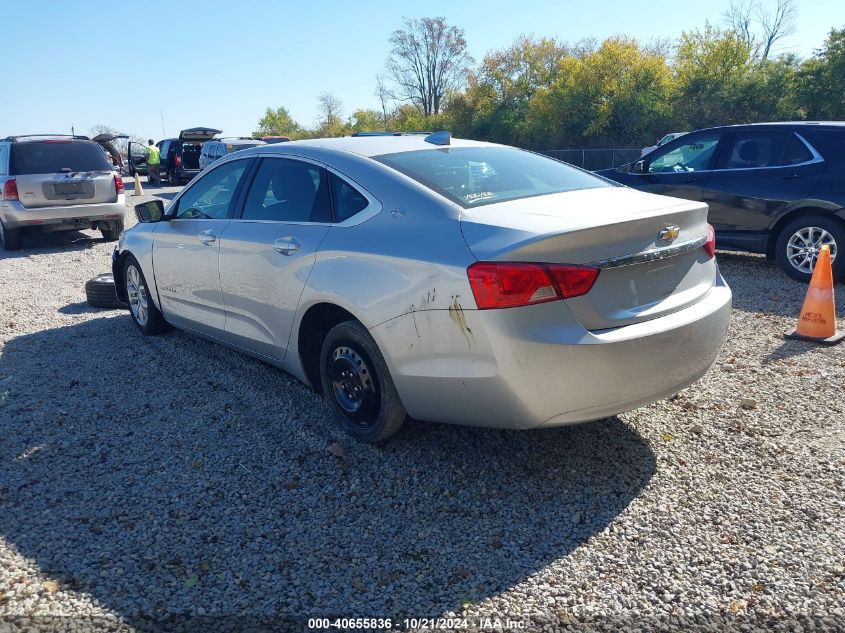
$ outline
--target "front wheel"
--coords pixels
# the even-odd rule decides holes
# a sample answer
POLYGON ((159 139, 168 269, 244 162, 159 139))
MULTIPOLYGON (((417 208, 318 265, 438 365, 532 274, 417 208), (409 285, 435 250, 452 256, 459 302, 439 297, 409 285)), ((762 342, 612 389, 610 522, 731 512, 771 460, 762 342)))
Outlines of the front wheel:
POLYGON ((140 331, 146 335, 157 335, 168 329, 168 325, 160 311, 156 307, 150 296, 150 291, 140 266, 136 259, 130 255, 126 260, 124 267, 124 277, 131 318, 140 331))
POLYGON ((786 225, 778 236, 775 248, 777 262, 788 276, 801 282, 809 282, 817 258, 822 246, 827 245, 830 250, 834 280, 845 277, 845 256, 837 257, 838 249, 845 246, 845 226, 834 218, 822 216, 807 216, 795 220, 786 225))
POLYGON ((322 390, 335 419, 350 435, 363 442, 377 442, 388 437, 397 431, 407 416, 383 357, 376 344, 363 325, 356 321, 348 321, 339 324, 330 330, 322 344, 320 365, 322 390))

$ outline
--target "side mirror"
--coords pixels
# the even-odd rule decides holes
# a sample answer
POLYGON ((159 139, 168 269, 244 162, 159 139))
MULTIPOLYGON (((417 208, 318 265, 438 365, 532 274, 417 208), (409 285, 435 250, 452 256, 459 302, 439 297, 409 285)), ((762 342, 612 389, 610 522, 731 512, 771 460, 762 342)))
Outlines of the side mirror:
POLYGON ((633 173, 645 173, 646 169, 644 160, 638 160, 632 164, 630 171, 633 173))
POLYGON ((160 200, 157 199, 136 205, 134 209, 139 222, 144 223, 153 223, 161 221, 164 217, 164 203, 160 200))

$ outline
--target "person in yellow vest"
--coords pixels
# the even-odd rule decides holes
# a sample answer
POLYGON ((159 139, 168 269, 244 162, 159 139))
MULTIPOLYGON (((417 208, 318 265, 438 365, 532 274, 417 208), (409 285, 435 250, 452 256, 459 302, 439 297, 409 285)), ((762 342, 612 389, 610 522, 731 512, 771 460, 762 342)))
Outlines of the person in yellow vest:
POLYGON ((161 184, 160 167, 160 150, 154 143, 153 139, 148 139, 147 156, 148 178, 148 183, 152 184, 154 183, 161 184))

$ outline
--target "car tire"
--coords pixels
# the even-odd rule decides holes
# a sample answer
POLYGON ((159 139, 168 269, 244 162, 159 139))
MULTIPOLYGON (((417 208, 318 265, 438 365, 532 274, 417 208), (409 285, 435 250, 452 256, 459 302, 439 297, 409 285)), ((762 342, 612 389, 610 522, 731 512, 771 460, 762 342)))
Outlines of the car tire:
POLYGON ((7 251, 12 251, 21 249, 22 245, 22 233, 20 229, 16 228, 10 228, 6 226, 0 220, 0 248, 7 251))
POLYGON ((363 442, 372 443, 383 440, 395 433, 405 421, 407 415, 395 387, 384 359, 375 342, 362 324, 356 321, 347 321, 337 325, 328 332, 321 346, 320 365, 320 376, 323 393, 335 419, 342 428, 356 439, 363 442))
POLYGON ((169 329, 167 322, 155 305, 149 293, 149 288, 139 263, 133 256, 129 254, 124 263, 123 272, 126 285, 126 293, 131 317, 137 328, 145 335, 158 335, 169 329))
POLYGON ((174 171, 170 171, 168 175, 168 181, 171 186, 178 186, 179 184, 178 172, 174 171))
POLYGON ((818 247, 823 244, 828 244, 831 250, 833 275, 835 280, 845 278, 845 225, 835 218, 823 216, 805 216, 788 223, 778 234, 775 247, 775 256, 779 265, 790 278, 808 283, 812 276, 812 272, 818 247), (809 248, 809 253, 802 252, 804 248, 809 248))
POLYGON ((96 276, 85 283, 85 289, 87 302, 90 306, 99 308, 120 309, 124 309, 128 307, 127 303, 122 301, 117 297, 114 279, 112 273, 105 273, 96 276))
POLYGON ((108 224, 100 228, 101 234, 106 242, 110 242, 117 241, 124 228, 124 219, 120 219, 108 223, 108 224))

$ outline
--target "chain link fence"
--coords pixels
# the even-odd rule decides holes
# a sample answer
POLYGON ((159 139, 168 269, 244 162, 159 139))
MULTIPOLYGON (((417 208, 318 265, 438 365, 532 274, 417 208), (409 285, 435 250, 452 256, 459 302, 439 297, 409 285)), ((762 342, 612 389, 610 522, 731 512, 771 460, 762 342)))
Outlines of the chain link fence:
POLYGON ((541 152, 551 157, 591 171, 616 167, 637 160, 641 153, 640 149, 624 148, 620 149, 573 149, 549 150, 541 152))

